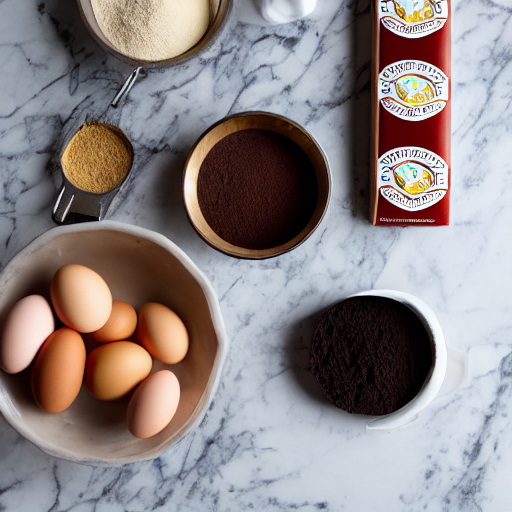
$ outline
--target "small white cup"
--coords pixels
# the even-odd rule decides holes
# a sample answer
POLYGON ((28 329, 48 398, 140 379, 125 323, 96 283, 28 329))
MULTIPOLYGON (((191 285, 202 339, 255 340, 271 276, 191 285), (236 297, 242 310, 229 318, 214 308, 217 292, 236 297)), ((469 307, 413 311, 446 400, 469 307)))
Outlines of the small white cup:
POLYGON ((316 6, 316 0, 259 0, 261 13, 264 18, 271 23, 281 24, 295 21, 312 13, 316 6))
POLYGON ((242 0, 238 12, 238 16, 241 21, 248 23, 260 25, 271 24, 271 25, 289 23, 300 19, 312 13, 316 6, 318 0, 242 0))

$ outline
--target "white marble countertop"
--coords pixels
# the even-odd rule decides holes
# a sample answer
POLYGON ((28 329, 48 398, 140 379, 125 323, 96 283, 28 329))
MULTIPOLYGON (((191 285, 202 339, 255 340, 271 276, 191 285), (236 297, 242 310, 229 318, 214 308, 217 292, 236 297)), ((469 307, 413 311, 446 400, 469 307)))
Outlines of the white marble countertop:
POLYGON ((57 192, 52 173, 61 138, 86 117, 110 116, 131 137, 137 157, 134 173, 106 217, 159 231, 180 246, 209 278, 218 294, 231 344, 219 389, 203 422, 195 432, 156 460, 119 467, 84 466, 50 457, 25 440, 0 417, 0 511, 243 511, 460 511, 506 512, 512 509, 512 235, 512 25, 510 0, 457 0, 453 1, 452 160, 451 225, 447 227, 374 227, 368 222, 370 1, 326 0, 308 18, 277 27, 235 22, 222 40, 203 56, 178 68, 152 72, 137 83, 121 108, 111 113, 107 107, 130 68, 102 52, 82 24, 75 2, 55 0, 1 0, 0 5, 0 261, 2 266, 36 236, 53 227, 51 211, 57 192), (265 110, 284 115, 306 126, 329 155, 334 191, 327 217, 311 238, 291 253, 265 261, 241 261, 223 255, 208 247, 196 234, 186 217, 181 194, 181 170, 188 149, 205 128, 226 115, 247 110, 265 110), (468 355, 469 371, 465 385, 438 399, 408 427, 394 432, 367 432, 362 421, 331 406, 320 393, 307 367, 314 322, 326 307, 353 293, 372 288, 393 288, 417 295, 435 310, 449 346, 468 355))

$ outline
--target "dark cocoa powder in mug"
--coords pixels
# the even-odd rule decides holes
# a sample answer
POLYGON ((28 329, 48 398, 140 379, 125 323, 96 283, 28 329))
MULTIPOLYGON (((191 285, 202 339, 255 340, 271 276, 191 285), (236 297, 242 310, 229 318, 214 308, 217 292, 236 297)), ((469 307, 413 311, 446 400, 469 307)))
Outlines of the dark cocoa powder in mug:
POLYGON ((236 246, 256 250, 272 248, 287 242, 301 232, 311 218, 317 204, 318 190, 314 169, 305 152, 295 143, 283 135, 262 129, 246 129, 226 136, 214 145, 202 163, 199 173, 197 188, 199 206, 210 227, 224 240, 236 246))
POLYGON ((336 406, 350 413, 370 415, 382 415, 392 413, 407 404, 420 390, 433 364, 433 352, 429 335, 420 319, 410 308, 398 301, 388 298, 373 296, 359 296, 347 299, 335 305, 322 315, 318 321, 314 334, 310 357, 311 370, 327 398, 336 406))

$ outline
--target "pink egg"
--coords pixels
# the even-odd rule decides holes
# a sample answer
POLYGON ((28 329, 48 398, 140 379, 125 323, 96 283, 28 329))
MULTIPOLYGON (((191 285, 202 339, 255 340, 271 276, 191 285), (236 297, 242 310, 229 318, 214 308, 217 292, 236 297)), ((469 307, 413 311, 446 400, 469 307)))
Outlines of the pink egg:
POLYGON ((53 313, 49 303, 43 296, 35 294, 23 298, 12 307, 5 320, 0 339, 0 367, 8 373, 13 374, 20 372, 28 367, 31 363, 42 344, 55 329, 53 313))
POLYGON ((178 407, 180 396, 180 385, 178 380, 174 373, 168 370, 161 370, 147 377, 137 388, 131 398, 128 406, 127 417, 127 423, 129 431, 137 438, 145 439, 154 436, 163 430, 170 422, 174 416, 178 407))

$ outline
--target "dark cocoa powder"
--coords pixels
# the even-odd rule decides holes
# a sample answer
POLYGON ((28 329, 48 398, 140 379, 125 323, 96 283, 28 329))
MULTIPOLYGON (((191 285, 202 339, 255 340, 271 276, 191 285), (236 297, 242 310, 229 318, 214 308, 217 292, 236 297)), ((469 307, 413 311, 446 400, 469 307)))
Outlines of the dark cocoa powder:
POLYGON ((306 154, 297 144, 280 134, 260 129, 246 129, 227 136, 214 145, 202 163, 199 173, 197 188, 199 206, 210 227, 224 240, 238 247, 259 250, 276 247, 292 239, 305 227, 312 216, 316 206, 318 193, 315 172, 306 154))
POLYGON ((322 315, 316 325, 310 357, 311 370, 327 398, 336 406, 350 413, 373 415, 383 415, 392 413, 408 403, 420 390, 428 374, 433 362, 432 348, 429 335, 418 316, 407 306, 393 299, 373 296, 360 296, 347 299, 335 305, 322 315))

